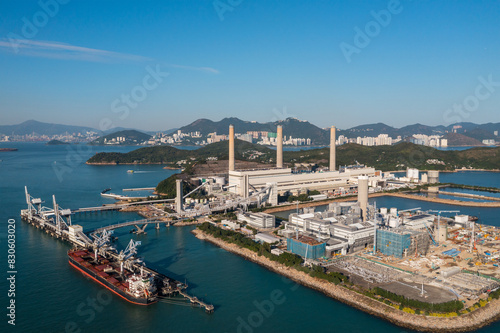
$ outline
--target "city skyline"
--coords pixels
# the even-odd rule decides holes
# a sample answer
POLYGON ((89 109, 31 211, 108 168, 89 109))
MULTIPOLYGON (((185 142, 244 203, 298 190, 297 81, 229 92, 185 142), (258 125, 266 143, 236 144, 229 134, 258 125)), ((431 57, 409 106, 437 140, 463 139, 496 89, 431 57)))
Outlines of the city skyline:
POLYGON ((322 3, 244 1, 150 2, 146 4, 115 2, 99 3, 99 11, 90 3, 48 0, 37 2, 3 2, 0 18, 0 61, 5 72, 0 79, 3 124, 15 124, 31 119, 108 129, 114 126, 158 131, 158 120, 165 124, 164 128, 175 128, 199 118, 220 119, 233 116, 265 123, 293 116, 321 126, 327 122, 344 129, 364 123, 385 123, 398 128, 411 123, 446 125, 460 121, 480 123, 495 122, 499 95, 498 51, 496 22, 500 9, 500 3, 478 2, 431 3, 410 1, 382 1, 346 3, 322 3))

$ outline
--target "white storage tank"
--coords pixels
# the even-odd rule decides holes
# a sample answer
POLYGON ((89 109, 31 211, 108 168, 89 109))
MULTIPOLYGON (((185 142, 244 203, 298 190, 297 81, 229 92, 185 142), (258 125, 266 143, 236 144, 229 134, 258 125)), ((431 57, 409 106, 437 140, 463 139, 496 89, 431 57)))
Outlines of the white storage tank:
POLYGON ((396 228, 398 226, 399 222, 398 223, 398 218, 394 217, 391 217, 389 221, 389 226, 392 228, 396 228))
POLYGON ((457 223, 461 224, 465 226, 469 220, 469 216, 467 215, 456 215, 454 219, 455 219, 455 223, 457 223))
POLYGON ((421 183, 425 184, 428 183, 428 175, 426 174, 422 174, 421 179, 421 183))
POLYGON ((381 208, 380 209, 380 213, 385 216, 387 215, 388 211, 389 210, 385 207, 381 208))
POLYGON ((213 178, 215 182, 215 183, 221 186, 224 186, 226 184, 225 179, 224 177, 215 177, 213 178))
POLYGON ((393 208, 395 207, 391 208, 390 209, 390 214, 396 216, 397 216, 398 212, 397 208, 393 208))
POLYGON ((428 172, 428 182, 431 183, 439 183, 439 171, 435 170, 431 170, 429 171, 428 172))

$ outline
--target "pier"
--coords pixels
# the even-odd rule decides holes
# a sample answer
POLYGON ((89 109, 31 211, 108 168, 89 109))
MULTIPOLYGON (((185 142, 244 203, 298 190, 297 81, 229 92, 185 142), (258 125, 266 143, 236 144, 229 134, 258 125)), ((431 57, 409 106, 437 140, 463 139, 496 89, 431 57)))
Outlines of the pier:
POLYGON ((153 187, 145 187, 143 188, 135 188, 123 189, 122 191, 126 192, 127 191, 153 191, 157 188, 153 187))
MULTIPOLYGON (((53 196, 53 209, 41 206, 42 200, 31 196, 25 186, 26 202, 29 208, 21 210, 20 215, 22 220, 44 231, 48 234, 54 237, 68 242, 76 247, 90 249, 94 251, 96 257, 101 256, 115 259, 124 265, 141 271, 145 271, 153 275, 163 281, 168 281, 168 287, 164 288, 163 295, 172 296, 178 294, 186 298, 193 305, 205 308, 206 312, 211 313, 214 311, 214 306, 204 302, 195 297, 188 294, 183 290, 187 288, 187 285, 174 280, 144 265, 142 261, 138 261, 132 256, 135 252, 127 256, 123 255, 130 249, 118 253, 110 247, 104 246, 109 241, 109 237, 114 229, 134 225, 137 229, 137 233, 144 233, 147 225, 155 224, 158 229, 161 222, 169 226, 171 221, 160 221, 157 219, 145 219, 120 223, 100 228, 88 233, 84 233, 82 226, 71 224, 71 210, 67 209, 61 209, 56 202, 55 196, 53 196)), ((113 205, 115 206, 92 207, 81 209, 77 212, 89 212, 96 211, 117 210, 122 208, 127 205, 113 205)), ((136 245, 140 245, 140 242, 136 242, 130 241, 136 245)))
POLYGON ((119 204, 121 205, 108 205, 92 207, 80 208, 72 211, 73 214, 80 213, 85 213, 89 212, 91 213, 95 212, 112 211, 117 211, 128 206, 129 205, 123 204, 119 204))
POLYGON ((181 295, 189 300, 193 306, 199 306, 205 308, 205 311, 208 313, 212 313, 214 310, 214 306, 210 304, 208 304, 200 300, 196 297, 190 295, 185 292, 186 291, 180 290, 179 293, 181 295))
POLYGON ((156 224, 157 230, 159 227, 160 223, 165 223, 166 226, 170 226, 171 221, 160 221, 157 219, 143 219, 141 220, 129 221, 111 225, 99 228, 91 232, 90 234, 99 233, 103 232, 105 230, 109 231, 120 228, 128 226, 134 226, 137 228, 137 232, 138 234, 146 232, 145 231, 145 229, 147 225, 152 224, 156 224))

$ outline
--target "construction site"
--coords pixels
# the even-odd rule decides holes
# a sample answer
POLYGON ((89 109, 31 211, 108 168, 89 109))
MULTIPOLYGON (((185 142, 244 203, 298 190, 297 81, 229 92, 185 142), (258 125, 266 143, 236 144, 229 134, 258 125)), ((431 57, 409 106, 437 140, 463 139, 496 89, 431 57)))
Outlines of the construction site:
POLYGON ((476 224, 473 222, 459 223, 466 217, 444 218, 437 216, 427 232, 418 232, 400 227, 393 231, 381 229, 377 231, 376 246, 353 255, 320 258, 318 262, 330 271, 340 272, 350 277, 352 282, 367 289, 378 287, 408 298, 436 304, 457 300, 463 301, 466 308, 488 297, 488 293, 500 287, 500 228, 476 224), (442 231, 444 222, 446 231, 442 231))

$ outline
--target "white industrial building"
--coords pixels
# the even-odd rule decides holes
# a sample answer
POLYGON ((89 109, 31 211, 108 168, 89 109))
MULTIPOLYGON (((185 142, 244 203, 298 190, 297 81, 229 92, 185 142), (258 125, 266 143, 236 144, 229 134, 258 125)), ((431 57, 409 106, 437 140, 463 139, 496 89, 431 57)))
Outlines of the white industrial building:
POLYGON ((256 213, 249 212, 245 213, 241 212, 237 216, 238 222, 246 222, 250 226, 256 228, 275 228, 275 216, 273 215, 260 212, 256 213))
POLYGON ((274 244, 272 243, 280 242, 280 239, 276 237, 272 236, 268 234, 262 233, 257 233, 254 238, 255 240, 260 242, 263 243, 274 244))

